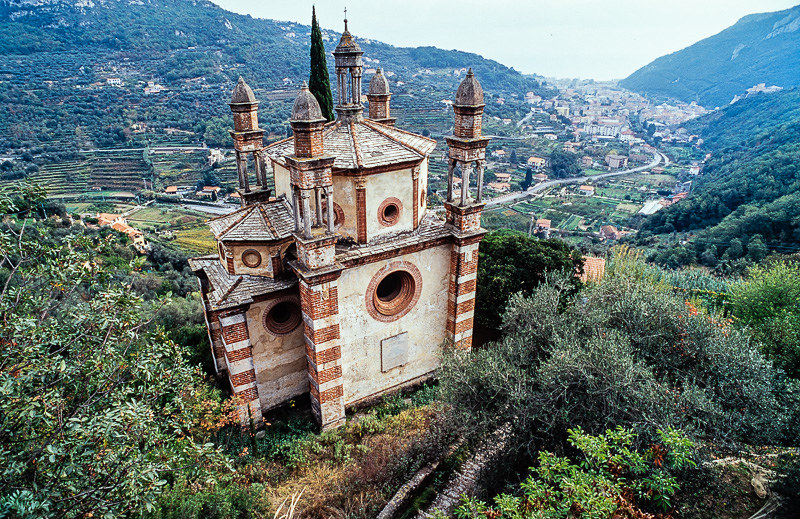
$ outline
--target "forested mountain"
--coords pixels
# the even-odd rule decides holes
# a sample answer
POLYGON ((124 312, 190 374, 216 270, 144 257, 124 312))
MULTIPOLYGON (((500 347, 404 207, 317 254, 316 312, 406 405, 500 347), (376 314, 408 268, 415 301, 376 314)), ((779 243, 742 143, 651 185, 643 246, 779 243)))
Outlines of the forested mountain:
POLYGON ((705 165, 703 176, 698 179, 689 198, 652 215, 642 228, 656 233, 694 231, 699 233, 689 242, 698 259, 712 265, 720 258, 735 260, 747 254, 762 256, 766 247, 779 252, 794 252, 800 239, 800 108, 800 90, 789 90, 772 94, 762 94, 742 101, 720 111, 687 123, 686 127, 706 140, 705 144, 712 155, 705 165))
POLYGON ((626 88, 654 96, 675 98, 688 102, 696 101, 707 107, 723 106, 731 102, 735 96, 744 94, 746 90, 761 83, 783 87, 800 86, 800 5, 788 10, 750 15, 742 18, 736 24, 717 34, 677 52, 659 58, 638 70, 620 83, 626 88))
MULTIPOLYGON (((262 126, 275 134, 284 133, 292 96, 268 95, 267 91, 297 89, 309 72, 310 26, 233 14, 205 0, 0 0, 0 150, 19 150, 40 146, 46 152, 69 147, 115 146, 123 142, 136 128, 189 130, 216 144, 226 138, 229 94, 239 76, 244 76, 261 100, 262 126), (155 94, 145 92, 148 80, 167 89, 155 94), (118 88, 107 83, 108 78, 120 78, 118 88)), ((372 40, 358 39, 365 52, 365 68, 385 67, 398 105, 426 108, 440 104, 445 92, 452 94, 460 78, 454 70, 472 66, 488 92, 508 96, 538 89, 539 84, 500 64, 473 54, 429 48, 399 48, 372 40)), ((332 72, 333 61, 330 55, 341 34, 323 31, 332 72)), ((323 26, 338 27, 340 20, 321 20, 323 26)), ((358 38, 358 27, 350 27, 358 38)))

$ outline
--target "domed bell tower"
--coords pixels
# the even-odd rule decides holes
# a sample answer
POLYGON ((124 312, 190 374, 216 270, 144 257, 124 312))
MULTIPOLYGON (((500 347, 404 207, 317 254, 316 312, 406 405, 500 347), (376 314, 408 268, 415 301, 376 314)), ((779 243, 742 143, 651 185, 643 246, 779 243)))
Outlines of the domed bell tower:
POLYGON ((304 327, 310 393, 312 409, 323 428, 335 427, 345 420, 343 388, 341 377, 340 335, 338 323, 338 279, 343 269, 336 261, 335 247, 338 237, 334 232, 334 214, 332 168, 335 158, 325 153, 323 135, 326 120, 316 99, 305 83, 295 101, 290 121, 294 134, 294 154, 285 157, 290 171, 295 227, 294 235, 298 260, 289 264, 298 277, 304 327))
POLYGON ((333 53, 335 60, 335 68, 337 79, 338 102, 336 106, 337 115, 340 120, 347 121, 354 118, 359 120, 363 115, 363 108, 361 96, 363 64, 362 58, 363 52, 350 33, 347 26, 347 18, 344 19, 345 27, 339 43, 333 53))
POLYGON ((389 90, 388 80, 379 67, 370 82, 367 96, 369 105, 369 119, 382 124, 390 126, 394 126, 396 119, 390 116, 390 105, 391 93, 389 90))
POLYGON ((453 137, 445 137, 449 150, 447 199, 445 203, 447 224, 452 230, 454 242, 451 258, 449 305, 447 328, 448 337, 455 347, 470 348, 472 341, 472 325, 474 318, 475 275, 477 271, 479 243, 485 233, 481 226, 483 179, 485 164, 485 152, 489 139, 482 136, 482 116, 485 105, 482 88, 471 69, 458 88, 453 106, 455 116, 453 137), (458 168, 461 172, 460 194, 454 194, 454 171, 458 168), (476 175, 476 199, 471 196, 471 179, 474 168, 476 175))
POLYGON ((236 156, 239 189, 237 190, 240 195, 243 206, 269 200, 271 191, 267 186, 267 179, 266 162, 262 154, 264 131, 258 127, 258 102, 255 97, 252 90, 241 76, 233 91, 231 100, 229 104, 234 120, 234 129, 230 133, 233 139, 236 156), (252 157, 253 171, 255 178, 255 183, 252 187, 250 181, 249 161, 252 157))

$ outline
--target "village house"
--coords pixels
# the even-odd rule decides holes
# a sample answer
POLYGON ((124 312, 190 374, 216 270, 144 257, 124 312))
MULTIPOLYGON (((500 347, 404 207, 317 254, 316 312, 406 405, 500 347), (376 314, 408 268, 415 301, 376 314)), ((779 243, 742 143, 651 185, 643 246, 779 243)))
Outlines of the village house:
POLYGON ((595 189, 593 186, 587 185, 581 185, 579 188, 579 194, 583 195, 584 196, 593 196, 595 193, 595 189))
POLYGON ((221 189, 219 186, 203 186, 202 190, 198 190, 195 195, 200 198, 210 198, 212 199, 216 197, 221 189))
POLYGON ((546 174, 542 173, 537 173, 532 177, 535 182, 543 182, 548 180, 548 176, 546 174))
POLYGON ((498 182, 510 182, 511 177, 511 173, 496 173, 495 176, 498 182))
POLYGON ((593 159, 592 157, 587 155, 588 156, 583 156, 581 160, 581 163, 584 168, 588 168, 592 166, 593 164, 593 159))
POLYGON ((397 128, 390 111, 391 94, 387 78, 378 68, 367 89, 369 116, 362 115, 362 51, 346 27, 334 54, 338 96, 335 121, 327 123, 315 98, 304 84, 289 117, 294 136, 263 148, 263 130, 258 127, 258 100, 241 78, 231 99, 241 209, 208 222, 218 244, 218 253, 189 260, 198 278, 216 369, 228 379, 234 395, 240 400, 240 419, 262 423, 262 413, 307 393, 314 415, 324 429, 343 424, 346 409, 391 391, 429 379, 438 367, 443 346, 471 348, 478 246, 486 231, 480 227, 486 147, 490 139, 482 137, 483 89, 470 69, 459 86, 452 105, 455 119, 454 134, 445 138, 449 152, 444 221, 427 210, 428 161, 437 144, 435 140, 397 128), (461 189, 456 190, 455 170, 461 170, 461 189))
POLYGON ((126 234, 130 239, 135 249, 142 254, 147 252, 147 244, 143 233, 139 230, 134 228, 128 224, 124 216, 120 214, 98 213, 96 215, 99 227, 110 227, 114 230, 126 234))
POLYGON ((547 163, 547 159, 535 156, 530 156, 527 161, 528 166, 532 168, 535 171, 540 171, 546 167, 547 163))
POLYGON ((510 190, 511 185, 506 182, 491 182, 486 185, 490 189, 497 192, 506 192, 510 190))
POLYGON ((106 78, 106 82, 109 86, 113 86, 118 87, 122 86, 122 82, 121 78, 109 77, 110 78, 106 78))
POLYGON ((620 155, 612 154, 608 154, 605 158, 606 164, 612 169, 618 169, 625 168, 628 163, 628 157, 620 155))
POLYGON ((601 238, 611 240, 616 240, 620 238, 622 234, 615 226, 609 225, 601 226, 599 234, 601 238))
POLYGON ((502 160, 506 157, 506 152, 502 149, 498 149, 491 152, 491 155, 502 160))

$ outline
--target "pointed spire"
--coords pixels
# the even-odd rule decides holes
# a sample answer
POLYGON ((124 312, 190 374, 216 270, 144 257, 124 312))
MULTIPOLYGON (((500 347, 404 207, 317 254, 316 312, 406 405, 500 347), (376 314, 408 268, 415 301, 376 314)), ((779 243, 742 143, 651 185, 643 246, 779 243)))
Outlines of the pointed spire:
POLYGON ((484 104, 484 97, 482 87, 474 75, 471 67, 466 76, 459 86, 457 90, 455 101, 455 105, 464 106, 476 106, 484 104))
POLYGON ((300 92, 297 97, 293 106, 291 117, 291 121, 303 121, 307 122, 316 121, 325 121, 320 108, 319 104, 316 99, 310 91, 306 81, 304 81, 300 92))

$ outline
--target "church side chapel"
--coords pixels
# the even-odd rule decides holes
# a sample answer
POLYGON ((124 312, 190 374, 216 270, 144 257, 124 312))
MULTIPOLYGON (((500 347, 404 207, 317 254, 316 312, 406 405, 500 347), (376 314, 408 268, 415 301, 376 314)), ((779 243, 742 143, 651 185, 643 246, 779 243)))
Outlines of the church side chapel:
POLYGON ((486 232, 480 225, 487 138, 482 137, 483 92, 471 69, 458 88, 454 102, 454 135, 446 138, 449 150, 448 185, 444 221, 428 211, 426 197, 429 158, 437 142, 395 127, 390 108, 391 93, 386 76, 378 69, 367 88, 368 118, 362 114, 362 51, 346 27, 334 54, 338 96, 335 121, 327 123, 317 101, 305 85, 295 100, 290 121, 294 136, 263 148, 263 131, 258 128, 258 102, 249 86, 241 78, 231 97, 241 210, 209 221, 218 245, 218 254, 189 260, 200 281, 206 320, 217 371, 228 375, 233 392, 241 401, 241 420, 262 422, 262 413, 309 392, 314 414, 324 429, 343 424, 346 408, 386 392, 427 379, 438 369, 440 350, 447 345, 471 348, 479 243, 486 232), (454 170, 459 169, 463 178, 459 194, 453 191, 454 170))

